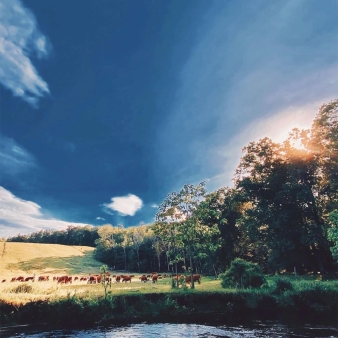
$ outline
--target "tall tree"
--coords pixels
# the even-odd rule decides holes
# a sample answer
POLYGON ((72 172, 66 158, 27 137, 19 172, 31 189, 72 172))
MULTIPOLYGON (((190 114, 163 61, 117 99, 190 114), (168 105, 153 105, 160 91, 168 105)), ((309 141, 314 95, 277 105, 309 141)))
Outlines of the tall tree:
POLYGON ((322 217, 322 213, 316 202, 315 189, 316 175, 315 154, 307 149, 294 147, 291 141, 298 137, 301 133, 295 131, 283 145, 275 143, 266 137, 258 142, 252 142, 244 149, 244 153, 236 173, 236 185, 238 189, 242 189, 251 203, 245 211, 242 218, 247 228, 252 240, 262 242, 267 246, 268 262, 269 267, 277 270, 283 268, 292 269, 294 265, 300 269, 304 268, 324 271, 328 268, 326 263, 329 258, 328 243, 325 234, 325 223, 322 217))
MULTIPOLYGON (((219 233, 217 226, 208 226, 201 223, 196 214, 197 209, 199 205, 203 200, 206 194, 205 183, 203 182, 196 186, 189 184, 184 185, 182 189, 179 193, 172 193, 168 195, 164 202, 159 206, 159 211, 156 216, 157 224, 154 229, 155 234, 159 235, 165 241, 169 239, 174 244, 176 248, 184 249, 188 258, 190 263, 191 283, 191 288, 194 288, 194 281, 193 277, 194 269, 194 259, 206 257, 208 251, 215 251, 218 245, 217 241, 219 233)), ((175 257, 176 261, 183 258, 182 251, 180 250, 175 252, 175 257)))

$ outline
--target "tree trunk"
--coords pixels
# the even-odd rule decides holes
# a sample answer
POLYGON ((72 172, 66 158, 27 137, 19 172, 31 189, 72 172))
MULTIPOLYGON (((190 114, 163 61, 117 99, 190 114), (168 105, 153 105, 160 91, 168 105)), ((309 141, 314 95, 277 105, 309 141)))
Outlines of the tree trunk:
POLYGON ((190 252, 190 262, 191 278, 191 289, 194 289, 194 285, 193 272, 193 264, 192 255, 190 252))
POLYGON ((161 271, 160 266, 160 255, 157 255, 158 261, 158 271, 160 272, 161 271))

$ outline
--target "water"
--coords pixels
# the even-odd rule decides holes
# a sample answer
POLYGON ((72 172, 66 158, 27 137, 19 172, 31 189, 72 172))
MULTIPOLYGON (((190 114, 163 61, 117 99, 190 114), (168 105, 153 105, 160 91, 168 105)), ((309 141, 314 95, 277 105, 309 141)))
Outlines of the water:
POLYGON ((214 338, 223 337, 236 338, 249 337, 261 338, 265 337, 269 338, 286 337, 312 337, 316 338, 327 337, 338 337, 338 331, 335 327, 310 325, 296 326, 285 325, 275 322, 261 322, 257 321, 248 325, 226 326, 222 325, 218 326, 214 326, 191 324, 169 324, 165 323, 151 324, 135 324, 124 326, 116 326, 100 327, 89 329, 73 329, 51 330, 34 329, 27 327, 17 327, 0 329, 0 338, 15 337, 46 338, 51 337, 58 337, 87 338, 91 337, 100 338, 137 338, 141 337, 152 338, 181 338, 185 337, 198 338, 214 338))

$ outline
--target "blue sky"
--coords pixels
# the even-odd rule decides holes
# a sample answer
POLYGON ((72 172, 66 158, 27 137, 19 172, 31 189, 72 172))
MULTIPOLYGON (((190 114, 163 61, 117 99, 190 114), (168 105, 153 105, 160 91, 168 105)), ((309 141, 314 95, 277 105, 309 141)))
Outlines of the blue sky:
POLYGON ((170 191, 177 191, 186 183, 196 184, 206 179, 209 191, 232 184, 231 179, 241 154, 241 148, 249 142, 267 136, 281 142, 293 127, 308 128, 320 105, 338 96, 338 4, 337 0, 196 1, 188 0, 159 1, 155 0, 133 1, 0 0, 0 237, 33 232, 42 229, 61 229, 70 224, 122 224, 128 226, 152 222, 159 205, 170 191))

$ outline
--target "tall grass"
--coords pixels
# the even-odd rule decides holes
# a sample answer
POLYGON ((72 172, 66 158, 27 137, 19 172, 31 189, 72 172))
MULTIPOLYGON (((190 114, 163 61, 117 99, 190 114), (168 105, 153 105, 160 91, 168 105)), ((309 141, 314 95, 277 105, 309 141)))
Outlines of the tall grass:
POLYGON ((204 278, 201 285, 196 285, 196 290, 184 289, 171 289, 170 280, 163 280, 158 284, 143 284, 135 282, 130 284, 115 284, 109 289, 105 301, 101 285, 80 285, 58 286, 54 284, 26 284, 14 285, 3 290, 0 294, 0 325, 40 322, 66 324, 86 322, 90 324, 126 320, 136 321, 152 318, 158 318, 177 321, 190 316, 194 318, 216 318, 242 319, 246 318, 273 319, 282 318, 286 319, 319 320, 325 319, 334 320, 338 311, 338 281, 325 282, 319 281, 289 280, 276 278, 270 278, 263 287, 254 289, 222 289, 219 280, 204 278))

